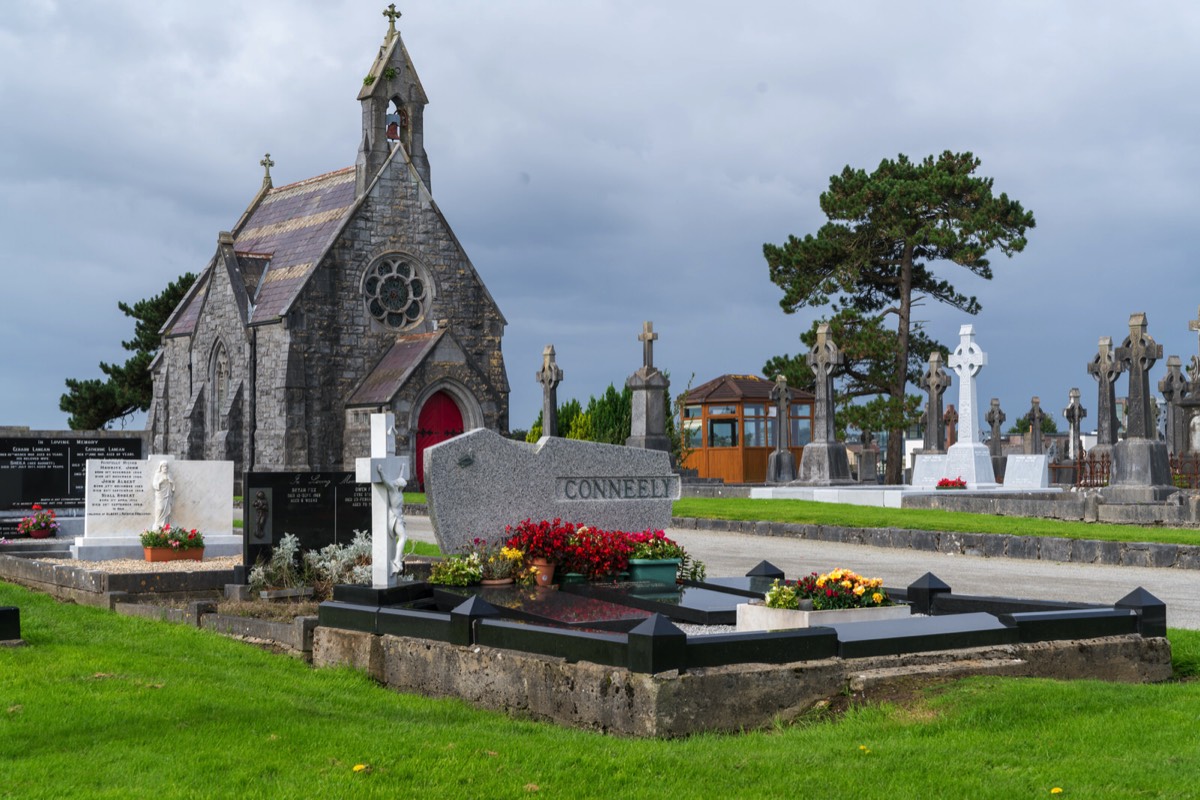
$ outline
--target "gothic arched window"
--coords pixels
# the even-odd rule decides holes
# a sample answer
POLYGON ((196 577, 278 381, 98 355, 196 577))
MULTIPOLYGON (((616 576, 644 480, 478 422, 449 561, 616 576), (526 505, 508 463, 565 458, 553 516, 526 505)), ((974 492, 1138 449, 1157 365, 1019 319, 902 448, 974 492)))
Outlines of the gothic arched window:
POLYGON ((210 361, 208 385, 209 386, 211 430, 224 430, 226 426, 223 411, 228 403, 230 387, 230 365, 228 355, 223 344, 218 341, 214 347, 210 361))

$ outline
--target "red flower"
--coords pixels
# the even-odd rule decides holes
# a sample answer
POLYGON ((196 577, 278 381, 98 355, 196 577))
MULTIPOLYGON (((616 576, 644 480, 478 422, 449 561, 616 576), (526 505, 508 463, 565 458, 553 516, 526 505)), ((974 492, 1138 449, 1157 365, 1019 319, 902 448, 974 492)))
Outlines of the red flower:
POLYGON ((32 506, 32 510, 37 511, 43 510, 42 508, 39 504, 35 504, 32 506))

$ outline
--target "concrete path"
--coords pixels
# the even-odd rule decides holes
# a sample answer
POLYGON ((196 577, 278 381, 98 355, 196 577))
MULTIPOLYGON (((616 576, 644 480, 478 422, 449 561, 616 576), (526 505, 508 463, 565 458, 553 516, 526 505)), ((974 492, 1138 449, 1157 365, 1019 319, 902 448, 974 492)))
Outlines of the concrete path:
MULTIPOLYGON (((886 585, 904 588, 926 572, 932 572, 959 594, 1007 596, 1111 604, 1140 586, 1167 603, 1168 626, 1200 630, 1200 573, 1190 570, 1103 566, 965 556, 724 532, 671 529, 666 533, 707 565, 709 576, 742 575, 764 558, 783 570, 789 578, 842 566, 871 577, 882 577, 886 585)), ((417 540, 435 542, 429 518, 412 516, 406 519, 409 536, 417 540)))

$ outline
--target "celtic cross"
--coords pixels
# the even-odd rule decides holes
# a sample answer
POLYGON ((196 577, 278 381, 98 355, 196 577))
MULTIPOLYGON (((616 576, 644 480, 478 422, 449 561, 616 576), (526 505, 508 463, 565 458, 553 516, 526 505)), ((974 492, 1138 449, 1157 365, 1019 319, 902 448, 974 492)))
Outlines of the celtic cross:
POLYGON ((1150 407, 1149 370, 1162 355, 1163 349, 1147 332, 1147 318, 1144 312, 1130 315, 1129 326, 1130 334, 1116 352, 1116 358, 1129 374, 1127 432, 1128 438, 1155 439, 1155 422, 1150 407))

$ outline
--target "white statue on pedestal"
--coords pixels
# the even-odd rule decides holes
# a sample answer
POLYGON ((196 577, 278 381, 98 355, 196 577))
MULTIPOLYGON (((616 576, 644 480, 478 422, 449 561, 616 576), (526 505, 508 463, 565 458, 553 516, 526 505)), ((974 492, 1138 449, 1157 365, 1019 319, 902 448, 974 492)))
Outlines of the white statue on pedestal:
POLYGON ((151 481, 154 494, 154 511, 153 528, 162 528, 169 524, 173 503, 174 483, 169 471, 167 461, 161 461, 151 481))

